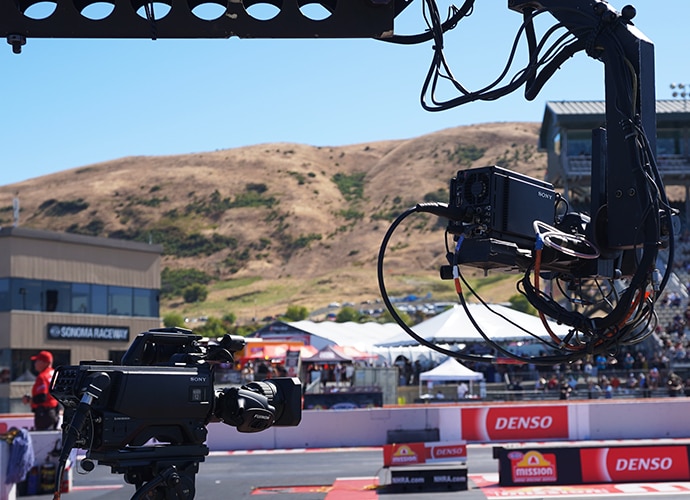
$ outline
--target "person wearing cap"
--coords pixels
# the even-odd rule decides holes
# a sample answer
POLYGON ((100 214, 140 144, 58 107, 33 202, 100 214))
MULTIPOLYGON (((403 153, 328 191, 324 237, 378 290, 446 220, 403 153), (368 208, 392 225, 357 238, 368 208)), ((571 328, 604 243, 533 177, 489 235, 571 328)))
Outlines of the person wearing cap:
POLYGON ((23 402, 31 405, 31 409, 34 414, 34 430, 53 430, 57 428, 59 413, 58 402, 49 392, 50 383, 52 379, 54 371, 53 366, 53 356, 51 352, 47 351, 40 351, 39 353, 31 357, 31 359, 38 374, 33 385, 31 395, 24 395, 23 402))

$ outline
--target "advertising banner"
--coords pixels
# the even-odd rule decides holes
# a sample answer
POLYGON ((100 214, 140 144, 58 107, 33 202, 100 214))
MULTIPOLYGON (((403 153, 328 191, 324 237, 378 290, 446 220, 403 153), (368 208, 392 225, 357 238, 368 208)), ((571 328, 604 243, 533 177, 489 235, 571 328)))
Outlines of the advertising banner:
POLYGON ((614 447, 606 448, 584 448, 580 450, 583 481, 588 483, 615 482, 666 481, 690 480, 690 471, 687 446, 669 446, 614 447))
POLYGON ((494 448, 494 455, 499 461, 499 485, 505 486, 571 484, 578 484, 582 482, 579 464, 579 449, 575 447, 567 448, 529 447, 511 448, 494 448))
POLYGON ((558 477, 556 465, 557 464, 556 455, 552 453, 543 453, 533 450, 526 453, 516 452, 512 452, 508 456, 511 462, 511 470, 513 483, 517 484, 524 483, 552 483, 557 482, 558 477))
POLYGON ((292 377, 299 377, 300 373, 301 360, 300 353, 300 349, 294 350, 287 350, 285 358, 285 367, 287 372, 287 376, 292 377))
POLYGON ((412 490, 419 491, 448 490, 468 490, 467 477, 467 468, 463 465, 451 465, 449 464, 442 467, 420 467, 414 468, 410 467, 394 468, 390 468, 390 481, 387 487, 394 491, 408 491, 412 490))
POLYGON ((383 449, 384 459, 384 467, 426 464, 450 462, 465 462, 467 459, 467 448, 465 442, 418 442, 414 443, 405 443, 384 445, 383 449))
POLYGON ((690 481, 689 444, 630 445, 590 446, 583 442, 580 447, 575 443, 569 446, 510 446, 494 448, 494 455, 499 461, 499 482, 500 486, 587 484, 666 481, 690 481))
POLYGON ((462 438, 467 441, 527 441, 555 439, 569 439, 568 410, 567 405, 536 405, 534 406, 516 406, 473 408, 462 408, 461 413, 461 422, 462 438))

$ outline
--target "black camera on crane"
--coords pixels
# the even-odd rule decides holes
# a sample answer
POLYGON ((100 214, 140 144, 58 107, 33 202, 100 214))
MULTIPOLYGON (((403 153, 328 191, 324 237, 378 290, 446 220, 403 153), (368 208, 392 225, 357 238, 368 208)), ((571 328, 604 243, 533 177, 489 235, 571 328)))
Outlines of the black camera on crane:
MULTIPOLYGON (((585 275, 597 274, 600 270, 593 268, 592 261, 600 255, 586 235, 591 228, 588 215, 572 212, 559 213, 558 204, 563 200, 550 183, 496 166, 488 166, 460 171, 451 179, 448 210, 451 215, 446 230, 458 240, 462 237, 462 244, 457 263, 486 270, 511 268, 523 271, 533 262, 533 254, 538 236, 543 238, 543 269, 585 275)), ((443 279, 452 279, 452 266, 442 266, 441 275, 443 279)))
POLYGON ((61 462, 62 466, 74 447, 87 450, 84 469, 91 470, 95 459, 100 464, 111 466, 113 472, 125 474, 125 480, 137 487, 137 495, 163 495, 167 491, 174 491, 178 498, 194 498, 194 476, 209 450, 205 443, 207 435, 206 424, 215 421, 234 426, 241 432, 258 432, 273 426, 297 426, 301 419, 301 384, 297 378, 279 378, 216 390, 214 386, 214 368, 220 363, 233 362, 235 353, 245 346, 243 337, 226 335, 217 343, 201 345, 201 338, 188 330, 172 328, 152 330, 139 334, 123 357, 121 365, 100 361, 83 362, 76 366, 63 366, 56 369, 51 385, 51 393, 65 408, 61 462))

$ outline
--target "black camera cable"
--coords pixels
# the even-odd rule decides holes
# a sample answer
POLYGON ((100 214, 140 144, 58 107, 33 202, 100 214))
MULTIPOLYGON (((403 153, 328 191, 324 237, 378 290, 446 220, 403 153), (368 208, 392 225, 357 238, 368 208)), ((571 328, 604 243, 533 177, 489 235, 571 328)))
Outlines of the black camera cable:
MULTIPOLYGON (((462 361, 485 363, 497 363, 497 358, 493 356, 472 355, 446 349, 431 342, 419 335, 404 322, 391 302, 386 289, 384 275, 384 259, 387 246, 394 232, 403 221, 414 213, 429 213, 456 221, 464 219, 464 212, 449 206, 444 203, 433 202, 419 204, 406 210, 396 218, 385 234, 380 247, 377 266, 378 283, 383 302, 395 322, 411 337, 421 345, 440 353, 462 361)), ((559 355, 532 357, 518 355, 504 348, 494 341, 485 333, 472 315, 465 300, 461 282, 477 297, 476 292, 471 289, 459 270, 458 253, 463 240, 459 240, 452 257, 454 280, 460 303, 472 324, 488 345, 506 357, 524 363, 552 365, 571 361, 582 356, 581 352, 574 355, 559 355)), ((489 307, 485 302, 479 299, 482 304, 495 314, 524 331, 526 330, 489 307)), ((545 342, 550 347, 555 347, 549 343, 545 342)))
POLYGON ((60 500, 62 477, 70 454, 80 437, 86 421, 90 414, 91 410, 91 405, 97 400, 103 397, 103 393, 110 387, 110 378, 107 373, 101 372, 91 375, 86 378, 87 386, 80 401, 77 406, 70 423, 63 426, 63 439, 61 453, 58 462, 54 491, 53 500, 60 500))

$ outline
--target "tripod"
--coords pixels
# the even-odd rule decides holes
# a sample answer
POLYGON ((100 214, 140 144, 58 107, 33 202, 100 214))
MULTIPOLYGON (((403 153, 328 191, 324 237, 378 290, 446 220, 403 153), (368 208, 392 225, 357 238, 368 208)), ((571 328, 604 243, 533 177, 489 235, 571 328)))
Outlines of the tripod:
MULTIPOLYGON (((132 447, 113 451, 89 453, 88 460, 97 460, 100 465, 109 465, 113 473, 123 474, 126 482, 135 486, 136 490, 131 500, 193 500, 195 493, 195 476, 199 469, 199 463, 204 461, 209 449, 204 445, 161 445, 153 446, 132 447)), ((83 463, 85 469, 89 468, 83 463)))

